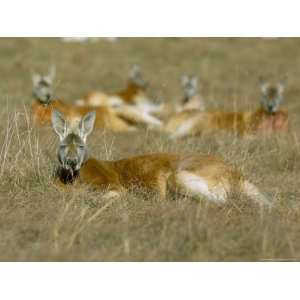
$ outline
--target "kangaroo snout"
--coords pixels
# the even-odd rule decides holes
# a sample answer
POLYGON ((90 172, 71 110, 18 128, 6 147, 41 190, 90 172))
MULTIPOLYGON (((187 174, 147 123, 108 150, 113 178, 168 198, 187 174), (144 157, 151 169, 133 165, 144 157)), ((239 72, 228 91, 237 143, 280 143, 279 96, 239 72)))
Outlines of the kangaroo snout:
POLYGON ((274 106, 271 104, 270 103, 267 107, 268 111, 270 112, 274 112, 274 106))
POLYGON ((66 161, 66 163, 70 168, 75 169, 76 169, 76 167, 78 164, 78 159, 68 158, 66 161))
POLYGON ((48 92, 45 96, 46 100, 49 101, 51 97, 51 94, 49 93, 48 92))

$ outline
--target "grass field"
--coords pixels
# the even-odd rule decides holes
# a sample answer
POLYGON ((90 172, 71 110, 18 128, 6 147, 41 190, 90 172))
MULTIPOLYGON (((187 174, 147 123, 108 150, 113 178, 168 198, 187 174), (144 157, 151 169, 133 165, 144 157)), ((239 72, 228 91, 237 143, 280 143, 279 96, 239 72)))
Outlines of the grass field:
POLYGON ((299 201, 300 149, 299 122, 300 104, 300 38, 275 39, 245 38, 123 38, 114 43, 103 40, 84 43, 64 43, 58 39, 12 39, 0 38, 0 102, 1 106, 0 141, 0 261, 165 261, 300 260, 300 205, 299 201), (141 191, 111 202, 105 202, 97 192, 84 189, 60 189, 52 183, 52 173, 57 163, 56 156, 57 139, 51 128, 34 129, 29 123, 32 85, 31 72, 46 72, 51 63, 57 66, 56 95, 70 102, 90 90, 101 88, 107 91, 115 91, 124 87, 129 67, 134 63, 139 63, 143 67, 145 77, 150 81, 149 92, 154 98, 177 102, 182 95, 179 77, 183 72, 199 74, 202 94, 209 109, 240 110, 255 110, 259 103, 258 77, 262 75, 275 80, 287 75, 289 79, 284 106, 289 110, 291 128, 289 134, 273 136, 266 139, 255 137, 240 139, 232 135, 221 133, 177 141, 169 141, 163 133, 142 130, 135 133, 119 134, 94 130, 88 141, 91 156, 103 159, 116 159, 130 155, 162 151, 215 153, 239 168, 263 191, 273 196, 275 204, 271 211, 263 211, 242 197, 234 197, 224 206, 169 195, 167 202, 161 202, 154 196, 141 191))

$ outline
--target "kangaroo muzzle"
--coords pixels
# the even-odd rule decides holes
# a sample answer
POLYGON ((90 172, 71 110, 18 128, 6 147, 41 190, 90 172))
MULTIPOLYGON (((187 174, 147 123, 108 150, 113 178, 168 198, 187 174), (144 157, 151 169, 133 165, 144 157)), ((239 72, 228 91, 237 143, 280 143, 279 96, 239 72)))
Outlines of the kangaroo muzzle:
POLYGON ((67 158, 66 163, 71 169, 76 170, 76 168, 79 162, 77 159, 68 159, 67 158))

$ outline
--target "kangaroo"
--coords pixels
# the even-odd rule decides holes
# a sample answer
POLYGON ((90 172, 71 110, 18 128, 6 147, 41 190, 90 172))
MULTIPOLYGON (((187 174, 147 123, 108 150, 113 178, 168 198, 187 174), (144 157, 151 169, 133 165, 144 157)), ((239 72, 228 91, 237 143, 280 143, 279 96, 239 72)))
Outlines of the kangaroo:
POLYGON ((128 84, 126 89, 115 94, 110 95, 103 92, 92 92, 82 99, 74 102, 79 107, 83 106, 96 107, 104 106, 112 108, 117 115, 119 117, 129 124, 136 126, 140 126, 140 125, 148 127, 157 128, 162 127, 163 124, 161 120, 151 114, 162 109, 162 105, 154 104, 146 95, 146 88, 147 84, 142 75, 141 68, 137 65, 133 65, 129 73, 129 77, 128 84))
POLYGON ((53 66, 49 68, 49 72, 47 75, 33 74, 32 78, 33 84, 33 90, 32 94, 35 100, 31 107, 32 119, 35 125, 40 125, 38 126, 44 125, 51 122, 51 113, 53 108, 67 114, 68 108, 63 102, 59 100, 54 98, 53 83, 55 76, 55 67, 53 66))
POLYGON ((190 77, 185 74, 181 78, 181 82, 183 90, 183 98, 181 102, 177 105, 175 109, 175 113, 169 113, 169 117, 168 117, 163 130, 169 134, 173 134, 179 128, 183 127, 192 117, 205 110, 204 102, 198 91, 198 77, 194 76, 190 77))
POLYGON ((183 91, 183 96, 181 100, 178 104, 174 105, 170 102, 164 104, 163 110, 158 115, 162 117, 165 120, 169 120, 166 122, 170 125, 166 126, 169 127, 172 132, 175 125, 174 122, 177 124, 178 122, 182 122, 180 115, 187 115, 181 112, 189 111, 187 112, 196 111, 204 111, 205 109, 204 101, 199 92, 198 83, 198 76, 192 76, 190 77, 184 73, 181 77, 181 83, 183 91))
POLYGON ((127 86, 124 90, 111 94, 109 94, 99 91, 94 91, 89 93, 82 99, 77 100, 75 103, 77 106, 81 106, 86 105, 95 107, 103 105, 114 107, 117 107, 124 104, 136 106, 137 107, 144 112, 149 113, 160 112, 163 106, 153 103, 146 94, 146 90, 148 83, 144 78, 140 66, 135 64, 130 68, 127 86))
POLYGON ((76 128, 68 131, 68 123, 60 112, 52 111, 52 125, 59 138, 58 156, 59 166, 55 175, 57 180, 62 184, 69 184, 82 183, 104 192, 104 198, 118 197, 132 187, 142 187, 157 192, 162 199, 166 198, 168 189, 187 195, 200 198, 204 197, 209 201, 225 204, 231 191, 239 190, 253 200, 262 205, 269 205, 270 203, 255 185, 246 180, 239 171, 228 165, 220 159, 211 155, 201 154, 184 154, 160 153, 141 155, 114 161, 98 160, 88 157, 86 140, 88 135, 92 132, 96 116, 95 112, 90 112, 83 117, 76 128))
POLYGON ((203 99, 200 95, 199 93, 198 82, 198 76, 193 76, 189 78, 185 73, 181 78, 182 87, 183 87, 184 96, 181 103, 179 107, 177 107, 177 112, 179 112, 189 110, 195 110, 204 111, 205 107, 203 99))
MULTIPOLYGON (((89 107, 84 106, 82 107, 76 107, 54 98, 53 83, 55 76, 55 68, 51 67, 48 75, 43 76, 35 73, 32 78, 33 80, 33 96, 35 100, 31 107, 32 119, 35 126, 51 125, 51 116, 54 109, 59 111, 65 115, 71 124, 76 124, 87 112, 93 110, 89 107)), ((98 107, 95 109, 97 117, 95 123, 95 127, 99 128, 103 128, 115 131, 131 131, 135 129, 125 121, 116 115, 114 111, 108 107, 98 107)))
POLYGON ((186 136, 202 134, 205 131, 212 131, 223 130, 235 133, 241 136, 252 134, 257 134, 266 135, 274 132, 285 131, 288 129, 288 112, 279 108, 284 99, 283 95, 286 85, 286 80, 281 80, 274 85, 261 78, 259 81, 261 91, 260 106, 255 112, 198 112, 194 110, 188 111, 184 111, 172 117, 165 126, 165 131, 171 135, 171 138, 181 138, 186 136))

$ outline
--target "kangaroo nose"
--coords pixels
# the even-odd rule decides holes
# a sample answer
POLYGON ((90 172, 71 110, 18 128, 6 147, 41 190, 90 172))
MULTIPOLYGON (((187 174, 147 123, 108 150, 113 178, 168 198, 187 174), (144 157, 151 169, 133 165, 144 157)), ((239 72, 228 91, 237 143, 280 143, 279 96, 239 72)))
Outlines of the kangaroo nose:
POLYGON ((67 165, 71 166, 70 167, 74 169, 77 165, 78 163, 77 159, 68 159, 67 161, 67 165))
POLYGON ((269 105, 268 108, 268 110, 272 112, 274 108, 274 106, 273 105, 269 105))

